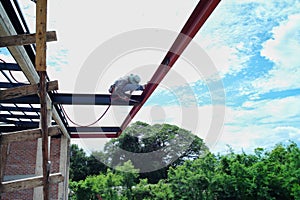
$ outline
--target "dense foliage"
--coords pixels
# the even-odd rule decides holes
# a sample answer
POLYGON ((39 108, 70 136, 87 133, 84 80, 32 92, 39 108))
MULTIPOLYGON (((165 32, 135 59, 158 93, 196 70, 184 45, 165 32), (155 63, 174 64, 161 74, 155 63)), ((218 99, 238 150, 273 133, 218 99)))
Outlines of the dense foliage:
POLYGON ((74 181, 78 181, 83 180, 89 175, 98 175, 100 171, 101 172, 105 172, 107 168, 107 166, 101 162, 98 161, 105 155, 101 152, 94 152, 89 156, 87 156, 83 149, 81 149, 76 145, 71 145, 71 151, 70 172, 70 179, 74 181))
MULTIPOLYGON (((74 200, 105 199, 113 200, 126 199, 140 200, 144 199, 149 200, 182 199, 191 200, 205 199, 209 200, 218 199, 283 199, 287 200, 292 199, 300 199, 300 150, 296 143, 291 142, 287 145, 278 144, 273 149, 268 151, 261 148, 255 149, 255 154, 235 153, 231 150, 226 155, 216 155, 209 153, 203 144, 199 145, 196 143, 191 144, 189 149, 185 152, 184 156, 179 156, 179 161, 169 165, 166 169, 166 176, 160 176, 157 182, 152 183, 140 173, 138 167, 129 159, 118 160, 113 154, 97 153, 108 161, 116 161, 115 169, 108 169, 99 164, 98 174, 85 172, 86 178, 82 178, 78 181, 74 179, 70 182, 70 188, 72 192, 70 198, 74 200), (195 152, 202 153, 202 157, 195 157, 195 152), (202 152, 206 150, 206 155, 202 152)), ((134 134, 130 134, 130 138, 123 137, 106 144, 111 151, 113 146, 121 145, 125 148, 132 148, 137 152, 144 151, 145 146, 140 143, 147 143, 138 137, 138 141, 133 138, 134 134)), ((176 135, 177 127, 170 125, 160 125, 160 135, 152 134, 154 138, 148 137, 146 141, 150 140, 160 144, 163 143, 168 144, 172 134, 176 135), (172 130, 173 134, 169 132, 165 130, 172 130)), ((77 158, 71 160, 71 168, 77 165, 78 169, 71 169, 72 176, 80 170, 85 171, 84 167, 77 162, 79 154, 83 160, 89 158, 77 147, 73 147, 76 151, 77 158)), ((142 126, 142 130, 153 130, 152 127, 157 127, 141 123, 137 123, 130 128, 135 127, 132 131, 137 131, 136 126, 142 126)), ((91 171, 89 164, 86 162, 87 169, 91 171)))
POLYGON ((105 145, 104 152, 107 157, 106 163, 113 168, 129 160, 133 163, 134 167, 138 169, 143 169, 146 167, 149 169, 158 169, 153 171, 140 173, 140 178, 147 178, 150 183, 157 183, 159 180, 167 178, 167 171, 171 165, 174 167, 181 164, 186 160, 194 160, 208 151, 208 149, 204 144, 203 140, 193 134, 189 131, 185 130, 173 125, 165 124, 156 124, 152 126, 142 122, 136 122, 125 130, 123 134, 118 139, 114 139, 110 141, 105 145))

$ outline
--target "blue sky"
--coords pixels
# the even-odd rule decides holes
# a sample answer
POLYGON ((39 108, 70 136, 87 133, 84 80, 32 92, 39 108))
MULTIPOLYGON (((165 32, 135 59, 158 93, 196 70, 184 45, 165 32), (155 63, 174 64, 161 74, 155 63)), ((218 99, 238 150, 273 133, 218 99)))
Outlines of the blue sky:
MULTIPOLYGON (((224 86, 225 104, 220 105, 211 99, 212 92, 207 80, 193 72, 193 67, 180 68, 189 64, 182 59, 172 68, 184 77, 184 84, 179 85, 167 80, 158 89, 135 120, 141 120, 151 123, 167 122, 182 125, 182 112, 188 112, 188 101, 196 99, 199 126, 196 134, 205 138, 213 115, 211 111, 213 106, 223 107, 225 111, 225 118, 220 136, 215 144, 211 146, 212 152, 225 152, 227 144, 237 151, 251 151, 257 147, 269 148, 280 142, 285 143, 291 140, 300 144, 300 33, 300 1, 295 0, 281 1, 241 0, 237 1, 223 0, 216 9, 195 37, 194 42, 202 48, 212 61, 224 86), (192 91, 192 99, 182 100, 187 90, 192 91)), ((179 32, 190 14, 197 3, 195 0, 179 1, 164 0, 164 2, 158 1, 142 2, 137 0, 130 2, 115 1, 115 2, 90 1, 86 3, 81 2, 52 0, 49 6, 49 30, 56 30, 58 37, 58 42, 48 44, 48 65, 50 77, 59 80, 61 91, 74 92, 76 83, 80 70, 89 55, 102 43, 119 34, 137 29, 150 28, 164 29, 179 32), (66 6, 70 10, 66 14, 66 6)), ((125 57, 114 63, 133 66, 142 65, 155 65, 161 61, 161 53, 152 53, 150 57, 145 49, 146 58, 138 61, 132 54, 125 57)), ((20 4, 34 33, 34 3, 22 0, 20 4)), ((102 92, 106 92, 106 88, 115 79, 134 68, 113 71, 112 75, 105 78, 105 84, 96 88, 102 92)), ((7 57, 4 50, 0 50, 3 57, 7 57)), ((85 92, 94 92, 94 88, 90 90, 86 88, 85 92)), ((148 80, 145 75, 142 80, 148 80)), ((74 112, 68 107, 70 113, 74 112)))

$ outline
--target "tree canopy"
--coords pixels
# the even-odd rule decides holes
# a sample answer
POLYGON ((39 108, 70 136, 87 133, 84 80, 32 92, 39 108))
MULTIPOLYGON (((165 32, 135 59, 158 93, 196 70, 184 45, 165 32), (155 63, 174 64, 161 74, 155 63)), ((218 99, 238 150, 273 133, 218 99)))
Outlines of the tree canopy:
POLYGON ((287 200, 300 199, 300 149, 292 140, 288 145, 279 144, 269 151, 259 147, 255 149, 253 154, 242 153, 236 154, 231 148, 227 154, 211 154, 201 139, 194 136, 189 132, 172 125, 165 124, 153 126, 140 122, 134 124, 119 138, 111 141, 107 144, 104 152, 95 152, 90 156, 86 156, 83 150, 76 146, 72 146, 72 152, 70 178, 71 199, 76 200, 85 199, 89 200, 96 199, 128 200, 177 199, 195 200, 232 199, 242 200, 253 199, 264 200, 283 199, 287 200), (166 167, 147 173, 141 173, 139 166, 146 163, 137 163, 137 159, 132 159, 131 153, 141 154, 160 150, 164 151, 162 155, 151 157, 150 163, 162 162, 166 167), (110 163, 110 169, 102 163, 97 166, 94 162, 98 157, 110 163), (192 138, 185 147, 183 152, 181 144, 192 138), (171 146, 178 143, 181 148, 171 146), (96 159, 91 162, 89 158, 96 159), (168 151, 170 149, 176 152, 168 151))
POLYGON ((118 138, 110 141, 105 145, 104 152, 107 157, 107 164, 113 168, 116 166, 121 165, 126 161, 131 160, 135 168, 139 169, 141 178, 147 178, 150 183, 157 183, 159 180, 167 177, 167 171, 170 166, 176 166, 182 164, 186 160, 194 160, 208 152, 208 149, 205 145, 202 139, 194 135, 189 131, 180 128, 174 125, 166 124, 159 124, 151 125, 141 122, 136 122, 126 129, 122 135, 118 138))

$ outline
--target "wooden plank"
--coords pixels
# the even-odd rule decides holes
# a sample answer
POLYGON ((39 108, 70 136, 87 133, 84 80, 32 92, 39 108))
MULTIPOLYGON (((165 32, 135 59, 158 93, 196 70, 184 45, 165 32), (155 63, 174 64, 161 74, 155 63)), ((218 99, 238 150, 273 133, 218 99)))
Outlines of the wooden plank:
MULTIPOLYGON (((38 176, 34 177, 16 180, 3 182, 2 183, 0 186, 0 191, 1 193, 17 191, 20 190, 33 188, 38 187, 43 185, 43 176, 38 176)), ((61 182, 64 181, 64 178, 61 173, 56 173, 54 174, 50 174, 49 179, 49 184, 56 184, 61 182)))
MULTIPOLYGON (((6 36, 0 37, 0 47, 16 46, 33 44, 34 43, 36 42, 36 34, 22 34, 18 35, 6 36)), ((54 31, 48 31, 46 34, 46 41, 49 42, 53 41, 57 41, 56 32, 54 31)))
MULTIPOLYGON (((20 131, 8 133, 2 133, 1 138, 0 136, 1 140, 0 143, 3 144, 7 144, 13 142, 21 141, 25 141, 34 140, 42 137, 42 134, 41 129, 37 128, 39 129, 35 129, 20 131)), ((59 126, 53 126, 48 128, 48 132, 49 136, 55 136, 61 134, 61 130, 60 130, 59 126)))
MULTIPOLYGON (((4 100, 18 98, 18 97, 27 96, 35 94, 37 94, 39 89, 39 84, 34 84, 32 85, 28 85, 11 88, 5 90, 1 90, 0 93, 0 100, 4 100)), ((47 83, 47 92, 55 90, 58 90, 58 81, 51 81, 47 83)))

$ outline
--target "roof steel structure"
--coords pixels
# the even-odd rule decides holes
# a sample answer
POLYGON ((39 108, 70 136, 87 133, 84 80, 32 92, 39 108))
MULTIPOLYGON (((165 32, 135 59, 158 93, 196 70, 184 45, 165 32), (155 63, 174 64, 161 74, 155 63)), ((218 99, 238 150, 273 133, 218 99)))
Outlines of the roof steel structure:
MULTIPOLYGON (((197 5, 166 55, 144 90, 141 96, 132 96, 133 101, 128 103, 116 102, 112 103, 110 95, 104 94, 65 94, 54 92, 49 92, 49 95, 58 115, 59 119, 72 138, 116 138, 122 133, 155 90, 199 30, 220 2, 220 0, 201 0, 197 5), (75 105, 122 105, 133 106, 120 127, 70 127, 62 108, 62 104, 75 105)), ((29 96, 6 100, 0 100, 0 132, 23 130, 31 128, 35 128, 39 126, 40 110, 39 103, 39 99, 37 95, 31 95, 29 96)), ((16 0, 14 0, 14 7, 10 1, 1 1, 2 5, 6 12, 17 34, 21 34, 30 33, 16 0)), ((0 79, 0 90, 24 85, 26 83, 19 83, 12 74, 15 72, 22 72, 21 67, 17 64, 0 62, 0 72, 2 75, 2 79, 0 79)), ((35 62, 35 45, 24 45, 23 47, 33 66, 35 62)), ((52 124, 57 124, 57 117, 56 120, 52 120, 52 124)))
MULTIPOLYGON (((0 102, 0 109, 1 113, 0 118, 0 132, 5 132, 16 131, 39 127, 40 107, 38 103, 36 104, 33 102, 23 102, 19 103, 13 102, 13 99, 11 99, 6 102, 0 102)), ((16 35, 28 34, 29 30, 17 1, 16 0, 12 1, 1 1, 1 10, 3 16, 0 29, 1 36, 13 35, 18 34, 16 35)), ((29 85, 29 82, 27 83, 20 83, 14 76, 16 72, 21 80, 30 80, 33 84, 37 75, 29 77, 24 73, 19 65, 14 63, 7 63, 3 60, 1 60, 0 65, 0 90, 4 90, 10 88, 26 85, 29 85)), ((21 47, 17 47, 13 49, 8 48, 11 53, 13 57, 18 57, 18 59, 27 57, 29 59, 24 62, 29 62, 31 66, 35 66, 35 44, 25 45, 21 47), (10 51, 14 51, 13 53, 10 51)), ((68 124, 62 112, 59 105, 54 105, 56 114, 55 118, 60 121, 65 128, 68 124)), ((53 119, 52 124, 57 124, 53 119)), ((33 68, 28 70, 34 70, 33 68)))

